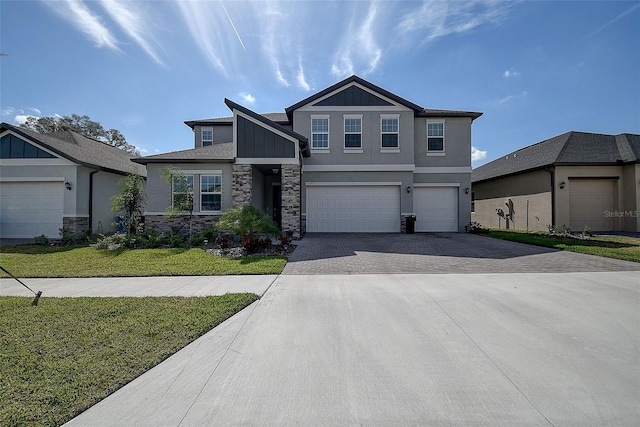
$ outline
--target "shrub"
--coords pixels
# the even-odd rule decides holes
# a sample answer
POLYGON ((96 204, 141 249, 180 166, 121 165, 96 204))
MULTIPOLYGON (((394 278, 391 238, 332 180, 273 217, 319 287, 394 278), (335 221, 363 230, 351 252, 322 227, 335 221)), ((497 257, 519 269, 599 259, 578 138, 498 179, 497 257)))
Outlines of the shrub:
POLYGON ((158 248, 167 243, 167 239, 164 234, 160 234, 157 230, 153 229, 149 229, 137 235, 136 242, 142 247, 151 249, 158 248))
POLYGON ((183 237, 179 234, 172 234, 170 237, 170 246, 174 248, 178 248, 183 247, 184 241, 183 237))
POLYGON ((129 248, 133 247, 134 239, 127 235, 123 233, 116 233, 108 235, 100 235, 97 242, 94 247, 99 250, 117 250, 125 248, 129 248))
POLYGON ((483 229, 481 224, 475 221, 472 221, 465 225, 465 231, 472 234, 477 234, 482 233, 483 229))
POLYGON ((255 247, 257 237, 265 233, 280 236, 281 232, 272 219, 272 218, 254 206, 247 205, 245 206, 235 206, 224 214, 218 222, 218 227, 222 230, 241 236, 243 246, 248 247, 255 247))
POLYGON ((40 235, 35 237, 34 238, 34 242, 36 245, 40 245, 44 246, 49 245, 49 239, 43 234, 40 235))
POLYGON ((59 234, 61 239, 61 243, 64 245, 69 245, 73 243, 74 243, 75 239, 72 231, 67 227, 63 227, 59 229, 59 234))
POLYGON ((195 247, 200 247, 204 245, 205 238, 204 235, 200 234, 200 235, 189 237, 189 242, 190 246, 195 247))

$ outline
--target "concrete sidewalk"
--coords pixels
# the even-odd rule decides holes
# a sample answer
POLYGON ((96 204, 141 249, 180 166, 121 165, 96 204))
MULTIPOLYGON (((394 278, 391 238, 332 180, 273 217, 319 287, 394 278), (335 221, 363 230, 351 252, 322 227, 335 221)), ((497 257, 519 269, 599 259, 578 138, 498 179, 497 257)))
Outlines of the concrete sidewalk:
MULTIPOLYGON (((226 293, 254 293, 262 296, 278 275, 245 275, 243 276, 188 276, 93 278, 61 278, 45 279, 35 278, 31 279, 19 278, 35 292, 42 291, 44 297, 78 297, 85 296, 89 297, 154 296, 199 296, 222 295, 226 293)), ((0 282, 0 296, 33 296, 33 294, 14 279, 2 278, 0 282)))
POLYGON ((326 425, 533 426, 567 426, 636 425, 640 417, 640 333, 640 283, 637 272, 587 272, 583 273, 469 274, 301 275, 279 276, 261 299, 68 423, 72 426, 174 426, 237 425, 322 426, 326 425))

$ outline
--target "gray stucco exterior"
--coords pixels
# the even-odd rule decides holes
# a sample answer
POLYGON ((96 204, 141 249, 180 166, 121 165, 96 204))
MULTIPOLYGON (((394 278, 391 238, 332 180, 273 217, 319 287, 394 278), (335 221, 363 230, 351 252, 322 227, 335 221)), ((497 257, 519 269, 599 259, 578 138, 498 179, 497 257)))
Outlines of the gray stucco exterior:
MULTIPOLYGON (((238 204, 251 204, 270 214, 282 225, 282 229, 297 234, 303 233, 309 221, 308 187, 323 187, 330 196, 332 189, 353 191, 356 196, 365 197, 361 189, 368 188, 368 194, 379 189, 387 195, 393 206, 384 206, 389 230, 404 230, 406 215, 423 215, 418 221, 429 222, 428 215, 455 215, 447 221, 454 224, 455 230, 448 229, 442 231, 463 231, 471 216, 471 124, 481 113, 425 109, 356 76, 352 76, 285 109, 286 115, 275 113, 261 115, 229 100, 224 100, 232 113, 232 117, 184 122, 194 130, 194 151, 188 154, 198 169, 219 169, 222 174, 223 200, 221 213, 238 204), (212 130, 214 145, 233 141, 233 154, 228 157, 211 158, 209 163, 202 154, 202 129, 212 130), (430 120, 442 124, 444 131, 444 151, 427 152, 427 124, 430 120), (431 210, 418 197, 428 197, 430 189, 448 188, 447 209, 431 210), (328 140, 327 147, 313 147, 312 119, 326 119, 328 140), (359 138, 360 146, 345 147, 345 120, 357 118, 360 127, 359 138), (392 143, 383 144, 383 121, 397 123, 397 131, 392 131, 392 143), (416 201, 420 207, 416 213, 416 201)), ((142 159, 148 168, 149 214, 157 215, 171 204, 170 190, 160 178, 159 162, 164 168, 169 163, 187 172, 194 164, 181 162, 185 155, 177 153, 173 162, 170 154, 142 159)), ((376 216, 376 206, 370 203, 370 212, 357 221, 376 216)), ((348 217, 349 212, 337 212, 337 217, 348 217)))

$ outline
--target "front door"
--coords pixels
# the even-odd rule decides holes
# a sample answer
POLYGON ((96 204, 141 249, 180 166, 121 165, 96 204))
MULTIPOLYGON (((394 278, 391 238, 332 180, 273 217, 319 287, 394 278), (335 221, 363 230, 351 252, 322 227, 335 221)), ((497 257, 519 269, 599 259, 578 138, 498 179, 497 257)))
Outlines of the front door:
POLYGON ((282 206, 281 189, 281 185, 274 185, 272 195, 273 198, 272 203, 273 209, 272 216, 274 221, 280 229, 281 227, 281 210, 282 206))

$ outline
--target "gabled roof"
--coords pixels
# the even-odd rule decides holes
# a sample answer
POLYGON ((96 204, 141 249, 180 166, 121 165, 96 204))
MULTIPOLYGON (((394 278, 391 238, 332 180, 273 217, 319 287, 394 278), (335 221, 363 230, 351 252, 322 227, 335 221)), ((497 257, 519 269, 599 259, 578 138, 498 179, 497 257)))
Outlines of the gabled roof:
POLYGON ((226 98, 225 98, 224 102, 232 111, 237 110, 272 128, 288 135, 299 141, 299 148, 304 157, 310 157, 310 149, 308 140, 305 136, 286 128, 249 109, 238 104, 226 98))
POLYGON ((155 163, 207 163, 216 162, 228 163, 233 162, 234 158, 233 153, 233 142, 227 142, 225 143, 217 143, 210 146, 200 147, 184 150, 171 152, 137 158, 132 161, 142 164, 155 163))
POLYGON ((146 176, 146 168, 131 161, 137 158, 123 150, 72 131, 66 131, 51 133, 39 133, 3 122, 0 126, 0 133, 9 130, 25 139, 43 147, 55 153, 59 156, 81 165, 121 174, 136 173, 142 176, 146 176))
MULTIPOLYGON (((193 129, 196 125, 211 125, 215 124, 222 125, 233 125, 233 117, 210 118, 206 119, 201 119, 185 121, 184 123, 193 129)), ((265 113, 260 115, 267 119, 280 125, 290 125, 289 119, 285 113, 265 113)))
POLYGON ((296 110, 338 90, 343 87, 356 83, 393 101, 414 111, 416 116, 425 117, 469 117, 474 120, 482 115, 483 113, 475 112, 448 110, 444 110, 426 109, 382 88, 367 81, 356 75, 353 75, 285 109, 289 120, 292 121, 293 113, 296 110))
POLYGON ((478 182, 551 166, 584 165, 616 165, 640 162, 640 135, 632 134, 609 135, 571 131, 515 151, 493 161, 474 169, 472 173, 472 182, 478 182))

